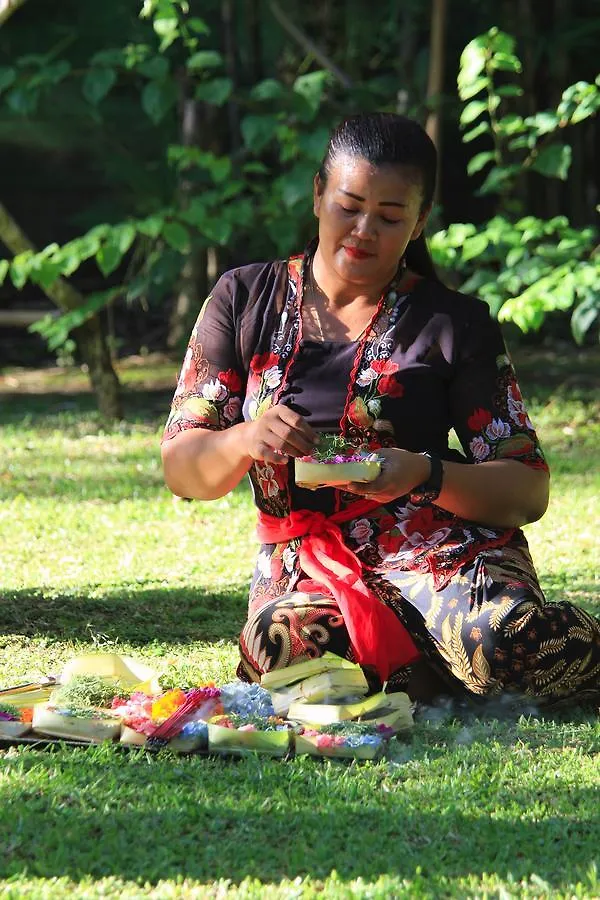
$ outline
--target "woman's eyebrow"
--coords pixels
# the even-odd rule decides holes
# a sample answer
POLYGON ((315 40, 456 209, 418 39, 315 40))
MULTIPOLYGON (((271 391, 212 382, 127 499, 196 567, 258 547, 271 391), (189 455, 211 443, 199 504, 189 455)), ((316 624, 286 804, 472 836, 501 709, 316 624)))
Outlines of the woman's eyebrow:
MULTIPOLYGON (((394 206, 402 208, 406 207, 407 204, 395 201, 382 201, 377 205, 384 206, 394 206)), ((365 198, 361 196, 345 190, 340 187, 340 191, 346 195, 361 202, 365 200, 365 198)))

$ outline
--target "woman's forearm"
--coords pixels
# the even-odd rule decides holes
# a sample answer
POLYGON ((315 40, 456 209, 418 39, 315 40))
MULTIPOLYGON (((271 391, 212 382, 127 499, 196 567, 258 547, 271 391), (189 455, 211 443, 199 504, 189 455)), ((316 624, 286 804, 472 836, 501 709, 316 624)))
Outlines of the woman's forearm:
POLYGON ((547 508, 549 492, 549 477, 546 471, 532 468, 518 461, 502 459, 483 463, 467 465, 444 461, 444 475, 441 493, 435 503, 439 506, 463 518, 493 527, 519 527, 541 518, 547 508))
POLYGON ((291 457, 300 457, 310 453, 318 436, 300 415, 282 404, 275 404, 253 421, 243 422, 221 431, 216 432, 201 428, 194 428, 180 433, 162 444, 163 469, 167 485, 173 493, 180 496, 205 500, 218 499, 234 489, 248 471, 255 461, 273 465, 285 465, 291 457))
POLYGON ((226 430, 217 432, 199 428, 184 431, 164 443, 161 448, 165 481, 170 490, 178 496, 204 500, 218 499, 234 489, 248 471, 254 459, 248 454, 246 437, 247 423, 241 423, 226 430))

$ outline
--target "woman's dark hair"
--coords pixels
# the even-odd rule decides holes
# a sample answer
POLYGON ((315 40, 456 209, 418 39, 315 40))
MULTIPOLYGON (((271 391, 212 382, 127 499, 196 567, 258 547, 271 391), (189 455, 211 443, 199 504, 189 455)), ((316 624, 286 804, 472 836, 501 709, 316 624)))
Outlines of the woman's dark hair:
MULTIPOLYGON (((330 137, 326 152, 319 170, 319 179, 325 186, 329 173, 339 156, 348 155, 364 159, 375 166, 388 165, 400 165, 412 168, 418 174, 423 193, 421 211, 429 207, 433 200, 435 188, 437 167, 437 152, 434 144, 421 125, 413 119, 396 114, 379 112, 356 115, 345 119, 335 130, 330 137)), ((407 266, 418 274, 438 280, 423 234, 417 239, 409 243, 405 255, 407 266)))

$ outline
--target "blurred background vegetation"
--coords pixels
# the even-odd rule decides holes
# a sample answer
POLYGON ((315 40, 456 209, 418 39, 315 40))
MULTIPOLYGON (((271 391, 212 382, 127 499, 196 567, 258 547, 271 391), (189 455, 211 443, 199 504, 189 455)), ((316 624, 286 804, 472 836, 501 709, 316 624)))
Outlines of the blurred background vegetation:
POLYGON ((445 281, 486 298, 495 314, 534 343, 597 342, 600 301, 600 254, 596 251, 600 130, 597 50, 600 33, 600 0, 378 0, 323 0, 318 4, 279 0, 106 0, 101 4, 42 0, 0 0, 0 369, 54 362, 85 364, 102 414, 117 419, 122 413, 115 359, 158 351, 179 357, 202 300, 220 273, 229 267, 300 251, 314 232, 310 186, 332 126, 348 113, 382 108, 415 116, 425 125, 441 151, 439 186, 428 238, 445 281))

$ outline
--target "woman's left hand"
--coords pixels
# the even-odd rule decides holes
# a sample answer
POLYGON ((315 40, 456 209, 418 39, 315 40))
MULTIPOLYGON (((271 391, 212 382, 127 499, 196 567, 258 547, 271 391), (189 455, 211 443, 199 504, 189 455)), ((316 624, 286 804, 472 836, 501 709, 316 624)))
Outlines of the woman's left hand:
POLYGON ((347 491, 384 504, 392 501, 401 496, 408 494, 429 477, 430 464, 428 459, 421 454, 398 448, 378 449, 377 454, 383 459, 381 466, 381 474, 372 482, 353 482, 343 485, 335 486, 340 490, 347 491))

